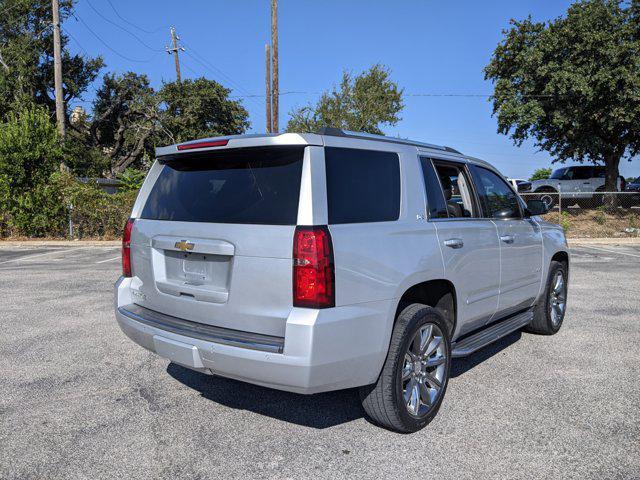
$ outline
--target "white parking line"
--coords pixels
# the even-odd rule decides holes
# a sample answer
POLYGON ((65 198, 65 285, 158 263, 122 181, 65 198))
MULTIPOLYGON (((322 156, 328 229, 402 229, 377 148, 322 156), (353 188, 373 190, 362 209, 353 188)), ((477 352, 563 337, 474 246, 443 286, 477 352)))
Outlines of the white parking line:
POLYGON ((109 258, 111 259, 102 260, 95 263, 98 264, 104 263, 121 259, 121 256, 117 256, 119 257, 109 258))
POLYGON ((32 255, 27 255, 0 262, 0 264, 4 264, 12 262, 45 256, 56 254, 62 252, 66 252, 79 250, 84 249, 90 247, 79 247, 70 249, 65 248, 56 250, 38 254, 32 255))
POLYGON ((633 257, 640 258, 640 254, 635 254, 613 250, 603 248, 599 247, 595 247, 586 245, 581 245, 580 248, 587 248, 603 252, 616 254, 629 256, 633 257))

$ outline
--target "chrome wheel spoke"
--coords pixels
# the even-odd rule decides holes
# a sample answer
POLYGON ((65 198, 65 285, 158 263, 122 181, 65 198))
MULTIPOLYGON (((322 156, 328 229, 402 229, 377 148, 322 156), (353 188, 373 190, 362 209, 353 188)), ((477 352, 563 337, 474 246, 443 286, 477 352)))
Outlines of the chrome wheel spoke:
POLYGON ((445 363, 446 359, 444 356, 437 356, 439 357, 428 358, 426 361, 426 365, 424 365, 428 368, 432 367, 436 367, 445 363))
POLYGON ((420 386, 420 395, 422 403, 428 406, 431 406, 432 402, 431 401, 431 397, 428 386, 427 386, 424 382, 419 384, 420 386))
POLYGON ((433 335, 433 328, 432 324, 427 326, 420 329, 420 342, 419 355, 425 355, 430 345, 433 335))
POLYGON ((407 354, 406 356, 405 354, 405 359, 403 368, 402 373, 402 381, 404 382, 408 380, 411 376, 413 368, 412 364, 412 360, 411 356, 407 354))
POLYGON ((433 354, 438 348, 442 342, 442 337, 440 336, 434 336, 428 347, 425 352, 425 356, 429 356, 433 354))
POLYGON ((437 389, 435 390, 440 390, 442 386, 442 384, 433 374, 429 373, 425 373, 425 380, 431 387, 437 389))
POLYGON ((415 415, 418 415, 420 403, 420 398, 419 385, 416 381, 412 379, 407 386, 405 393, 405 398, 409 412, 415 415))

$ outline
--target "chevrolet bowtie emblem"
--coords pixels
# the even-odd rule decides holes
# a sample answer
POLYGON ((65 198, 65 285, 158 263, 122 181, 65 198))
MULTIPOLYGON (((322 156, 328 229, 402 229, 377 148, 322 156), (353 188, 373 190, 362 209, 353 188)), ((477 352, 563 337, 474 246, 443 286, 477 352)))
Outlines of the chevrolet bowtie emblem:
POLYGON ((185 240, 181 240, 183 241, 177 242, 175 243, 175 247, 182 251, 188 251, 193 250, 193 249, 195 245, 194 243, 191 243, 185 240))

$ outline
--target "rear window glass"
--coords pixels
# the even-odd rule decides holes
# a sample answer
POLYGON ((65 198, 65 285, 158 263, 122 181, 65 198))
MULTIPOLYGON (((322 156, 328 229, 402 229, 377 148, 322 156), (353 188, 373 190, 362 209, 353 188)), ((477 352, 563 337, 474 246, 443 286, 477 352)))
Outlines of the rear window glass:
POLYGON ((178 155, 164 161, 165 165, 153 187, 142 211, 141 218, 146 219, 176 221, 222 223, 251 224, 296 225, 297 220, 303 153, 304 147, 262 147, 178 155))
POLYGON ((366 150, 326 147, 325 152, 328 217, 329 224, 376 222, 397 220, 399 216, 400 200, 400 184, 399 157, 395 153, 366 150))

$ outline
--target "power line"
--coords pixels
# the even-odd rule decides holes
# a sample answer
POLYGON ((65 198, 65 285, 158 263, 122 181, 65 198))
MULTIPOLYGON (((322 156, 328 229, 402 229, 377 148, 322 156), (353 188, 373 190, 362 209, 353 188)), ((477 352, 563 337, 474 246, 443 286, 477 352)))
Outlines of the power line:
POLYGON ((61 29, 72 39, 73 39, 78 46, 86 56, 90 56, 88 52, 82 45, 74 35, 67 29, 61 25, 61 29))
POLYGON ((153 57, 145 60, 137 59, 132 58, 122 54, 113 48, 103 39, 94 31, 90 28, 86 22, 79 16, 77 14, 73 14, 74 18, 82 23, 93 36, 97 39, 108 49, 118 56, 128 61, 139 63, 147 63, 151 61, 153 57))
MULTIPOLYGON (((262 105, 253 97, 257 97, 257 95, 253 95, 238 85, 227 77, 229 80, 229 82, 239 90, 244 91, 247 95, 236 96, 236 98, 245 98, 256 103, 254 104, 262 109, 262 105)), ((194 60, 204 67, 204 68, 212 73, 210 68, 216 68, 212 66, 210 67, 206 64, 200 60, 196 57, 190 54, 189 49, 184 53, 194 60)), ((193 48, 186 46, 191 50, 193 51, 193 48)))
POLYGON ((208 61, 191 46, 183 42, 185 46, 199 58, 192 57, 201 64, 205 64, 215 71, 222 77, 224 78, 237 89, 248 96, 252 95, 248 91, 217 67, 208 61))
POLYGON ((112 9, 118 18, 119 18, 126 23, 143 32, 149 34, 154 34, 168 27, 168 25, 161 26, 151 31, 147 30, 124 18, 120 14, 116 9, 111 0, 107 0, 112 9))
POLYGON ((115 26, 130 35, 134 38, 141 44, 148 49, 155 52, 163 52, 163 50, 154 48, 150 46, 141 39, 138 35, 134 33, 105 16, 95 8, 89 0, 86 0, 87 3, 92 10, 99 16, 104 20, 110 24, 115 26))

